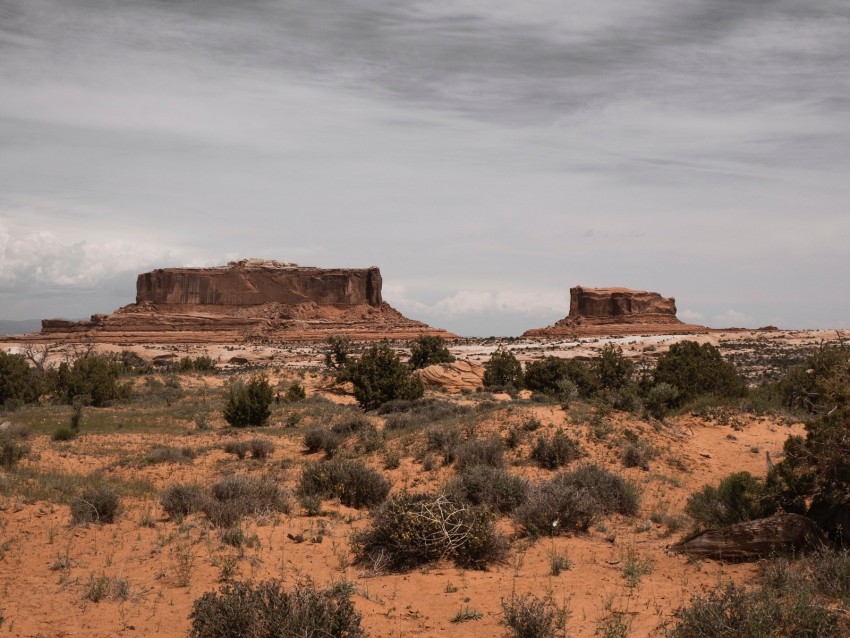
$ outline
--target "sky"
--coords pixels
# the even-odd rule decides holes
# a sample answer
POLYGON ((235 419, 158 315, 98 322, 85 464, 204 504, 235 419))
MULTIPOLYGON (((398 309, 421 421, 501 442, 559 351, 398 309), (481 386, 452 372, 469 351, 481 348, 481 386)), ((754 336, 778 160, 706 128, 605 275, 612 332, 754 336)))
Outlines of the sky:
POLYGON ((251 256, 328 267, 381 266, 385 300, 409 316, 463 335, 514 335, 567 315, 570 286, 624 286, 676 296, 680 319, 712 326, 850 327, 850 2, 840 0, 600 0, 568 3, 554 0, 0 0, 0 319, 81 318, 133 302, 136 274, 157 267, 215 265, 251 256))

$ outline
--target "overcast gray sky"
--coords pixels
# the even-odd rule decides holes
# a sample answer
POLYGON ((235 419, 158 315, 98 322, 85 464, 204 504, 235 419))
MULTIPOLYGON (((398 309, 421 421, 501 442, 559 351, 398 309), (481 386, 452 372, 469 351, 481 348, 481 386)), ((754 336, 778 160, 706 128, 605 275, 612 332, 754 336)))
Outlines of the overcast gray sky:
POLYGON ((89 316, 133 301, 135 273, 156 267, 221 264, 232 258, 262 257, 320 266, 381 266, 386 300, 408 315, 465 335, 514 334, 551 323, 567 313, 569 286, 625 286, 676 296, 681 318, 717 326, 850 327, 850 2, 843 0, 598 0, 572 3, 554 0, 0 0, 0 319, 89 316))

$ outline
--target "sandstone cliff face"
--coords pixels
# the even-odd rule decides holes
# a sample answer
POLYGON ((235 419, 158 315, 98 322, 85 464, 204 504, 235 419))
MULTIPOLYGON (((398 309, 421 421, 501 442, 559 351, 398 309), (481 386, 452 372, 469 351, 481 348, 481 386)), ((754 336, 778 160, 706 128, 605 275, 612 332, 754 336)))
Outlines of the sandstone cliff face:
POLYGON ((272 261, 244 260, 216 268, 181 268, 159 269, 138 275, 136 304, 151 303, 161 305, 197 305, 246 306, 276 303, 291 305, 313 302, 322 305, 349 306, 364 304, 377 307, 381 305, 381 276, 378 268, 358 269, 325 269, 304 267, 272 261))
POLYGON ((703 327, 684 323, 677 319, 675 299, 662 297, 659 293, 621 288, 587 288, 579 286, 571 288, 569 315, 548 328, 527 330, 523 336, 608 335, 697 332, 707 330, 703 327))
POLYGON ((322 269, 262 260, 243 260, 224 267, 159 269, 139 275, 137 282, 137 302, 124 307, 109 315, 93 315, 90 321, 72 322, 54 319, 42 321, 42 339, 66 339, 129 343, 150 342, 168 343, 321 340, 332 334, 346 334, 356 339, 411 339, 423 335, 455 336, 447 332, 407 318, 383 301, 381 294, 382 280, 379 268, 355 269, 322 269))

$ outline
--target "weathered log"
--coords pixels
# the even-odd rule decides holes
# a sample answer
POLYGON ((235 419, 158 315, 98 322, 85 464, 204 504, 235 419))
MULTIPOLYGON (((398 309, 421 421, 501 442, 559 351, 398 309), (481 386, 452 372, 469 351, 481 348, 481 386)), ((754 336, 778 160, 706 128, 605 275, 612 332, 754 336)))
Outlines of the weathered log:
POLYGON ((691 556, 727 560, 747 560, 779 553, 813 550, 823 546, 826 540, 822 532, 813 520, 797 514, 786 513, 720 528, 710 529, 689 538, 671 547, 672 551, 687 554, 691 556))

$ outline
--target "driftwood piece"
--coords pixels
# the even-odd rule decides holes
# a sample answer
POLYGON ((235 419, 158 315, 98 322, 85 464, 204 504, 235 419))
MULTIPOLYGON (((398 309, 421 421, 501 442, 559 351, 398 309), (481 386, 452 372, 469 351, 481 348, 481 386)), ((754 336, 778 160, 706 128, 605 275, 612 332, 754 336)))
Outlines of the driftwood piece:
POLYGON ((744 522, 725 527, 707 530, 669 548, 673 551, 697 557, 727 560, 746 560, 789 551, 805 551, 819 548, 825 544, 825 538, 815 522, 811 519, 797 514, 779 514, 771 517, 744 522))

